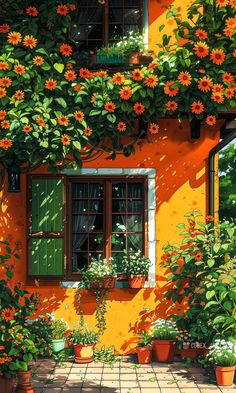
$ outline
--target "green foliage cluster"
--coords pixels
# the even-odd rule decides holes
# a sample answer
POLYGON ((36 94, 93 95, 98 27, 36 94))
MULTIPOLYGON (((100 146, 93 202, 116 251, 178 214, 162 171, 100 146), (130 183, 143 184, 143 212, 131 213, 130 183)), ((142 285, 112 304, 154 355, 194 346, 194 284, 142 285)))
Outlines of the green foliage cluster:
POLYGON ((220 219, 230 219, 230 217, 236 217, 236 145, 232 143, 226 148, 222 150, 219 154, 219 204, 220 202, 219 209, 219 213, 220 219))

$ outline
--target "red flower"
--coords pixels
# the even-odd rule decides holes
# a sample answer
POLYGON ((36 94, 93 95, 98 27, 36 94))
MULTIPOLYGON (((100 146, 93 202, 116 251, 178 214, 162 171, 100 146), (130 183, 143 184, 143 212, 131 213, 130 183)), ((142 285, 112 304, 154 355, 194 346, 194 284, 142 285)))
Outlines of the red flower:
MULTIPOLYGON (((0 147, 6 150, 11 147, 13 143, 11 139, 3 138, 5 139, 0 139, 0 147)), ((5 310, 2 310, 2 317, 3 315, 3 311, 5 310)), ((7 318, 7 313, 6 316, 7 318)), ((9 316, 10 318, 10 315, 9 316)), ((13 320, 13 317, 12 318, 13 320)))
POLYGON ((214 126, 212 125, 216 124, 216 117, 212 115, 208 115, 206 118, 205 122, 210 126, 214 126))
POLYGON ((66 16, 69 12, 69 10, 67 6, 65 5, 58 5, 57 9, 57 13, 63 16, 66 16))
POLYGON ((224 49, 213 49, 211 52, 210 57, 211 61, 215 64, 220 65, 224 62, 226 56, 223 50, 224 49))
POLYGON ((152 134, 157 134, 159 131, 159 125, 155 123, 150 123, 149 128, 149 132, 152 134))
POLYGON ((1 25, 0 26, 0 33, 8 33, 10 30, 10 26, 7 24, 3 24, 1 25))
POLYGON ((203 258, 203 253, 199 251, 198 251, 194 258, 196 261, 201 261, 203 258))
POLYGON ((65 79, 69 81, 73 81, 77 78, 76 74, 73 70, 69 70, 67 71, 66 71, 64 75, 65 79))
POLYGON ((36 17, 38 15, 38 11, 36 7, 32 6, 31 6, 26 9, 26 13, 31 16, 36 17))
POLYGON ((143 104, 139 102, 135 103, 133 107, 134 111, 137 115, 141 115, 145 110, 145 108, 143 104))
POLYGON ((200 114, 204 111, 204 106, 201 101, 196 101, 192 103, 191 108, 192 113, 199 115, 200 114))
POLYGON ((126 130, 126 123, 122 121, 120 121, 117 125, 117 130, 120 132, 125 132, 126 130))
POLYGON ((79 72, 80 77, 83 78, 91 78, 92 74, 87 68, 81 68, 79 72))
POLYGON ((59 49, 62 55, 66 57, 69 57, 71 55, 73 51, 71 46, 67 44, 61 44, 59 49))
POLYGON ((104 109, 107 110, 109 112, 114 112, 116 108, 115 104, 112 102, 107 102, 106 104, 105 102, 104 109))
POLYGON ((169 81, 164 84, 164 92, 165 94, 170 96, 173 97, 177 95, 179 91, 179 88, 176 87, 176 88, 172 86, 175 84, 175 81, 169 81))
POLYGON ((168 101, 166 104, 166 108, 167 110, 172 112, 176 110, 178 108, 178 104, 174 101, 168 101))
POLYGON ((132 97, 132 91, 130 87, 128 86, 121 88, 119 92, 120 97, 125 100, 127 100, 132 97))

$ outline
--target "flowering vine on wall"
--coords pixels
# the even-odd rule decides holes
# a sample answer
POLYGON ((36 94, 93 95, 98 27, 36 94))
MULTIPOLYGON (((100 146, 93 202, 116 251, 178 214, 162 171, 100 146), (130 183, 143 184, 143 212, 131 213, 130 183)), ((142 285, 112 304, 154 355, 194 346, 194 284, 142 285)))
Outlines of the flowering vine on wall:
MULTIPOLYGON (((219 112, 232 110, 236 105, 235 96, 236 92, 235 73, 236 44, 235 40, 236 24, 236 0, 200 0, 193 3, 188 10, 188 21, 183 21, 178 9, 168 6, 166 18, 172 18, 176 24, 176 43, 172 44, 171 37, 163 34, 163 43, 156 58, 146 67, 110 76, 104 71, 93 72, 85 68, 78 69, 74 55, 79 56, 69 38, 68 31, 71 19, 76 17, 77 5, 71 2, 53 3, 42 0, 35 5, 30 1, 8 0, 1 4, 0 41, 0 160, 6 168, 16 169, 22 166, 31 168, 39 163, 47 163, 52 170, 68 165, 81 165, 83 157, 88 157, 95 150, 106 151, 110 158, 115 159, 117 152, 127 155, 135 152, 135 143, 139 135, 133 131, 139 118, 147 123, 150 134, 158 133, 158 117, 173 115, 181 119, 191 119, 195 117, 210 126, 214 125, 219 112)), ((164 26, 159 27, 160 35, 164 26)))

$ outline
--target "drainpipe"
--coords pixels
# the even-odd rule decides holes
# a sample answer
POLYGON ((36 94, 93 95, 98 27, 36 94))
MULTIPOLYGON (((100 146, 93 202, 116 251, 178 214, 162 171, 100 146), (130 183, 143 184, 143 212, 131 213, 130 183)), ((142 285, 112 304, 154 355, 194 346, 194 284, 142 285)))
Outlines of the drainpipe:
POLYGON ((215 155, 221 151, 224 147, 236 138, 236 129, 235 129, 231 132, 209 152, 209 167, 208 171, 209 185, 209 200, 208 211, 209 215, 214 216, 215 210, 215 155))

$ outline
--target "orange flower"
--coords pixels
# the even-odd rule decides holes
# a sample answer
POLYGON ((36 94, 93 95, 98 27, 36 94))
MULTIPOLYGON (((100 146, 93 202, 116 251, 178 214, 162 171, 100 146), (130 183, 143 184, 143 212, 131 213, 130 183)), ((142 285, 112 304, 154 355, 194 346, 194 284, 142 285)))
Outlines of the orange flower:
POLYGON ((57 9, 57 13, 63 16, 66 16, 69 12, 69 10, 67 6, 65 5, 58 5, 57 9))
POLYGON ((206 218, 206 222, 214 221, 214 216, 210 215, 207 215, 206 218))
POLYGON ((191 108, 192 113, 198 114, 197 115, 202 113, 204 110, 204 106, 201 101, 196 101, 192 103, 191 108))
POLYGON ((107 110, 109 112, 114 112, 116 108, 115 104, 112 102, 107 102, 106 104, 105 102, 104 109, 107 110))
POLYGON ((228 0, 216 0, 216 5, 219 7, 226 7, 228 4, 228 0))
POLYGON ((99 76, 103 78, 106 78, 108 75, 107 71, 101 70, 100 71, 94 72, 93 75, 95 76, 99 76))
POLYGON ((71 63, 67 63, 66 65, 67 69, 73 69, 73 64, 71 63))
POLYGON ((142 115, 140 114, 144 113, 145 109, 144 105, 142 103, 138 102, 136 102, 133 107, 134 112, 138 115, 142 115))
POLYGON ((196 253, 194 260, 195 259, 197 261, 201 261, 203 258, 203 253, 199 251, 196 253))
POLYGON ((223 95, 224 92, 224 88, 222 84, 213 84, 212 91, 214 93, 219 93, 223 95))
POLYGON ((13 45, 17 45, 22 41, 22 37, 20 33, 18 32, 10 32, 7 37, 8 37, 7 41, 11 44, 13 45))
POLYGON ((79 72, 80 77, 83 78, 91 78, 92 74, 87 68, 81 68, 79 72))
POLYGON ((27 35, 24 37, 23 44, 24 46, 29 47, 31 48, 29 49, 33 49, 35 46, 36 48, 36 46, 38 42, 38 40, 31 35, 27 35))
POLYGON ((4 87, 8 87, 12 84, 12 80, 8 77, 2 77, 4 78, 0 78, 0 86, 4 87))
POLYGON ((112 78, 111 80, 113 84, 118 85, 123 85, 125 81, 125 80, 124 76, 120 73, 115 73, 112 78))
POLYGON ((21 75, 25 73, 26 71, 24 66, 20 64, 16 65, 15 64, 13 71, 14 72, 17 74, 21 75))
POLYGON ((204 92, 207 92, 211 90, 211 88, 213 85, 212 79, 206 76, 207 77, 204 77, 200 79, 199 78, 198 85, 198 89, 204 92))
POLYGON ((167 95, 172 96, 176 96, 178 94, 179 90, 179 88, 176 88, 172 86, 175 84, 175 81, 169 81, 164 84, 164 93, 167 95))
POLYGON ((63 126, 68 126, 69 122, 69 120, 68 116, 62 115, 57 118, 58 124, 59 124, 63 126))
POLYGON ((26 9, 26 13, 31 16, 36 17, 38 15, 38 11, 36 7, 32 6, 31 6, 26 9))
POLYGON ((233 28, 233 30, 236 26, 236 16, 232 17, 230 17, 226 19, 226 26, 229 28, 233 28))
POLYGON ((22 131, 26 133, 28 133, 32 131, 32 127, 30 125, 27 125, 23 126, 23 127, 22 131))
POLYGON ((16 95, 14 95, 17 100, 21 100, 24 99, 25 94, 24 93, 22 90, 17 90, 15 94, 16 95))
POLYGON ((208 38, 208 34, 205 30, 201 29, 197 29, 195 33, 195 36, 199 38, 200 40, 204 40, 208 38))
POLYGON ((59 49, 61 53, 63 56, 68 57, 72 54, 73 51, 71 45, 65 44, 61 44, 59 49))
POLYGON ((35 122, 36 120, 36 123, 40 126, 45 127, 46 125, 43 119, 39 116, 37 116, 35 122))
POLYGON ((66 80, 70 81, 74 81, 77 77, 76 73, 74 72, 76 71, 70 70, 69 70, 65 72, 64 76, 66 80))
POLYGON ((9 67, 8 63, 1 61, 0 62, 0 70, 5 70, 9 69, 9 67))
POLYGON ((217 92, 213 93, 212 92, 211 98, 212 100, 218 103, 222 103, 224 102, 224 98, 223 95, 217 92))
MULTIPOLYGON (((14 319, 14 315, 16 311, 15 311, 14 307, 13 309, 5 308, 3 309, 2 310, 2 316, 5 320, 6 322, 10 321, 14 319)), ((12 146, 12 141, 10 141, 11 143, 12 146)), ((4 140, 7 141, 7 139, 4 140)))
POLYGON ((91 103, 93 103, 97 101, 97 94, 99 93, 93 93, 91 99, 91 103))
POLYGON ((2 120, 7 116, 7 112, 4 110, 0 110, 0 120, 2 120))
POLYGON ((74 90, 78 92, 82 90, 82 86, 80 84, 76 84, 74 87, 74 90))
POLYGON ((223 30, 225 36, 230 37, 232 37, 234 33, 234 29, 230 27, 228 27, 223 30))
POLYGON ((225 58, 225 54, 223 50, 224 49, 213 49, 211 52, 210 57, 211 61, 215 64, 220 65, 224 62, 225 58))
POLYGON ((174 101, 168 101, 166 104, 166 108, 167 110, 172 112, 176 110, 178 108, 178 104, 174 101))
POLYGON ((6 89, 4 88, 0 88, 0 98, 4 98, 2 97, 6 96, 6 89))
POLYGON ((63 134, 61 137, 61 143, 64 145, 70 145, 71 140, 68 134, 63 134))
POLYGON ((150 75, 145 79, 144 83, 151 88, 153 88, 157 85, 158 81, 158 77, 155 75, 150 75))
POLYGON ((212 125, 216 124, 216 117, 212 115, 208 115, 205 120, 206 124, 210 125, 208 126, 214 126, 212 125))
POLYGON ((233 73, 225 72, 224 73, 222 76, 222 81, 225 83, 232 83, 234 80, 234 76, 231 74, 233 73))
POLYGON ((128 86, 121 88, 119 92, 120 97, 125 100, 127 100, 132 97, 132 91, 130 87, 128 86))
POLYGON ((235 48, 232 54, 233 57, 236 58, 236 50, 235 48))
POLYGON ((150 123, 149 128, 149 132, 152 134, 157 134, 159 131, 159 125, 156 123, 150 123))
MULTIPOLYGON (((3 138, 5 139, 0 139, 0 147, 4 149, 4 150, 8 150, 12 145, 13 143, 11 139, 3 138)), ((2 317, 3 315, 3 311, 5 310, 2 310, 2 317)), ((6 316, 7 318, 7 313, 5 314, 6 316)), ((4 319, 7 321, 5 318, 4 319)), ((13 314, 14 316, 14 313, 13 314)), ((10 314, 9 315, 10 317, 10 314)))
POLYGON ((39 66, 43 64, 44 62, 44 60, 42 56, 35 56, 33 59, 33 61, 34 65, 39 66))
POLYGON ((76 5, 74 4, 70 4, 69 7, 72 11, 76 10, 76 5))
POLYGON ((84 134, 87 136, 90 136, 92 133, 92 131, 90 127, 86 127, 84 130, 84 134))
POLYGON ((179 82, 184 86, 189 86, 191 84, 192 78, 189 72, 187 71, 184 71, 180 72, 180 73, 178 77, 179 82))
POLYGON ((235 87, 229 86, 231 87, 227 87, 226 90, 226 98, 230 99, 234 97, 236 89, 235 87))
POLYGON ((76 111, 74 114, 76 120, 80 122, 82 122, 84 118, 84 115, 82 111, 76 111))
POLYGON ((209 48, 206 43, 202 42, 198 41, 200 42, 198 42, 194 44, 194 48, 193 48, 195 53, 198 57, 203 58, 207 56, 209 52, 209 48))
POLYGON ((230 5, 231 7, 236 9, 236 0, 229 0, 230 5))
POLYGON ((151 70, 156 69, 154 68, 158 67, 158 63, 154 61, 155 62, 153 62, 148 65, 148 69, 151 70))
POLYGON ((50 79, 46 80, 45 84, 45 88, 49 90, 52 90, 56 89, 57 86, 57 82, 53 79, 50 79))
POLYGON ((138 69, 136 69, 132 71, 132 76, 133 80, 137 81, 141 81, 143 79, 144 75, 142 71, 138 69))
POLYGON ((4 129, 9 129, 10 127, 10 121, 8 120, 5 120, 1 121, 1 127, 4 129))
POLYGON ((117 125, 117 130, 120 132, 125 132, 126 130, 126 123, 122 121, 120 121, 117 125))
POLYGON ((7 24, 3 24, 1 25, 0 26, 0 33, 8 33, 10 30, 10 26, 7 24))

